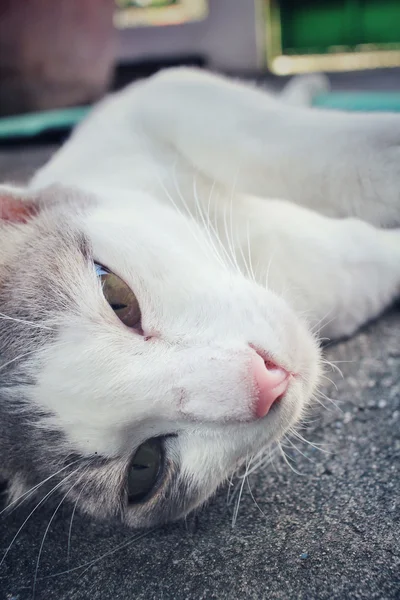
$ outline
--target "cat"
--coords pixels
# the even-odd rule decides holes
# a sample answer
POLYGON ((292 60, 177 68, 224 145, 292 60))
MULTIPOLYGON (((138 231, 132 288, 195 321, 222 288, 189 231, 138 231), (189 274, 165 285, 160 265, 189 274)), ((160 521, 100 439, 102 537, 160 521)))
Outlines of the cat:
POLYGON ((314 399, 321 382, 323 367, 319 335, 335 339, 350 335, 396 300, 400 289, 400 123, 399 115, 362 115, 309 108, 312 95, 326 84, 324 78, 294 79, 279 97, 250 85, 196 69, 178 68, 163 71, 104 99, 25 188, 6 184, 0 188, 0 474, 7 483, 9 507, 39 494, 43 501, 54 494, 76 503, 81 511, 102 519, 120 519, 130 527, 147 527, 182 517, 203 504, 238 467, 261 454, 300 422, 314 399))

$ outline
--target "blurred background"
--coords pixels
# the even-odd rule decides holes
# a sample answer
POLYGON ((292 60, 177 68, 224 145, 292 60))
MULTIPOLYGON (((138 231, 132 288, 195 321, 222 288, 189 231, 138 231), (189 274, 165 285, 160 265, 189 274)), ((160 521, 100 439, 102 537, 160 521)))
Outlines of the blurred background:
POLYGON ((67 129, 83 117, 88 106, 107 92, 167 66, 183 64, 195 65, 238 76, 264 81, 278 89, 291 74, 318 71, 330 73, 334 91, 352 91, 353 95, 328 95, 315 101, 328 107, 341 102, 350 109, 400 110, 400 0, 0 0, 0 140, 21 136, 27 137, 67 129))

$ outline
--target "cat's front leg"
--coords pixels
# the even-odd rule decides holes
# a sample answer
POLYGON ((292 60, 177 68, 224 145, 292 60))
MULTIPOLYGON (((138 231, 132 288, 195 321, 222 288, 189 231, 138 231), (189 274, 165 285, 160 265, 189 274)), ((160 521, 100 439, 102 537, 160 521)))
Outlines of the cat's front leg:
POLYGON ((263 197, 285 198, 327 215, 340 217, 355 216, 377 225, 400 226, 400 116, 395 114, 358 114, 289 106, 285 104, 285 96, 281 101, 253 87, 198 71, 186 69, 171 69, 156 75, 137 89, 137 107, 140 112, 141 122, 154 138, 164 139, 192 164, 211 179, 230 186, 235 182, 236 189, 263 197))
POLYGON ((266 201, 251 197, 245 197, 235 217, 232 232, 236 257, 244 272, 286 299, 296 310, 306 315, 311 325, 320 329, 323 335, 332 339, 351 335, 364 323, 378 315, 400 295, 400 229, 382 230, 360 220, 351 218, 340 220, 323 216, 309 210, 284 201, 266 201))

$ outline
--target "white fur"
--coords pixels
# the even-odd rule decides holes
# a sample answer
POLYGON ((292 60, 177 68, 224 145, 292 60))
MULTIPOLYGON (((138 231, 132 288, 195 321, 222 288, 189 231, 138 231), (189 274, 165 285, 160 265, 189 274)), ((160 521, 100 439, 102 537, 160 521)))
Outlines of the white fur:
POLYGON ((86 454, 97 452, 111 457, 129 453, 144 440, 158 434, 179 433, 179 445, 175 448, 187 478, 203 487, 205 498, 239 461, 276 439, 297 422, 319 383, 320 370, 318 346, 303 317, 311 324, 328 321, 325 333, 332 337, 349 334, 391 302, 399 290, 400 232, 379 230, 361 220, 330 218, 309 209, 338 217, 355 215, 376 224, 400 222, 399 183, 399 146, 391 132, 400 130, 398 116, 353 116, 285 106, 263 92, 209 75, 181 69, 166 72, 130 87, 103 102, 31 183, 34 190, 56 182, 96 195, 101 205, 89 210, 80 224, 93 243, 95 258, 122 277, 138 295, 147 341, 124 328, 107 308, 92 274, 81 274, 81 314, 64 322, 57 348, 46 348, 40 358, 45 361, 32 400, 52 411, 56 425, 62 427, 73 447, 86 454), (261 348, 274 360, 294 373, 286 399, 262 421, 252 418, 256 391, 249 367, 252 351, 249 345, 261 348), (261 199, 253 194, 265 197, 284 197, 304 206, 283 201, 261 199), (384 206, 375 201, 382 195, 384 206))

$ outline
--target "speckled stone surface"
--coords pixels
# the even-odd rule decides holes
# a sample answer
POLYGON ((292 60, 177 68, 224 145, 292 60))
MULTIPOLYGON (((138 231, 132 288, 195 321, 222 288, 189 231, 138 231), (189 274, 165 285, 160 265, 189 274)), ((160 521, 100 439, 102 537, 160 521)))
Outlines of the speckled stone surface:
MULTIPOLYGON (((345 599, 392 600, 400 598, 400 487, 399 476, 400 454, 400 313, 395 309, 348 341, 326 349, 327 358, 338 363, 344 377, 333 371, 324 391, 337 406, 325 400, 326 408, 316 406, 313 420, 302 433, 311 443, 322 447, 323 451, 294 439, 297 449, 288 444, 285 448, 295 474, 282 459, 250 477, 244 488, 235 529, 231 525, 234 505, 227 505, 227 490, 223 489, 196 518, 144 534, 113 528, 75 514, 69 551, 68 544, 72 507, 64 504, 54 517, 44 542, 38 570, 34 597, 38 600, 79 600, 224 599, 341 600, 345 599)), ((0 569, 0 600, 31 600, 39 551, 47 525, 57 505, 54 501, 40 506, 23 527, 32 507, 0 517, 0 558, 16 535, 13 545, 0 569)), ((27 176, 52 150, 36 148, 21 152, 17 149, 0 152, 0 179, 19 179, 27 176)))

